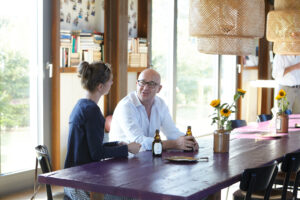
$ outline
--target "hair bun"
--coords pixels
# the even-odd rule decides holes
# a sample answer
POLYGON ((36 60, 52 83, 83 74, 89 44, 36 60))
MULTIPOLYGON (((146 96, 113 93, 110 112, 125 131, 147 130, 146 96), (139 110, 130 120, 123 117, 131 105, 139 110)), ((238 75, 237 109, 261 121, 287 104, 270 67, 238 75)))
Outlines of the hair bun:
POLYGON ((88 68, 89 70, 89 66, 90 67, 88 62, 84 61, 80 63, 78 69, 79 77, 86 77, 90 74, 88 68))

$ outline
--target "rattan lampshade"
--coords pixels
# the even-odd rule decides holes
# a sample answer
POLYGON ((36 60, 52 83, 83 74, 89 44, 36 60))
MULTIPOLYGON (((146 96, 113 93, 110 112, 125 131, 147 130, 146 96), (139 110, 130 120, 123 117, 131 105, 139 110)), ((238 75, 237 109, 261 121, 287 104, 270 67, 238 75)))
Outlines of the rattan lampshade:
POLYGON ((267 38, 269 41, 284 42, 300 41, 300 9, 298 10, 288 10, 272 11, 268 13, 267 24, 267 38))
POLYGON ((266 31, 268 40, 274 42, 273 48, 273 52, 277 54, 293 55, 300 54, 300 0, 276 0, 274 4, 275 10, 268 13, 267 20, 267 27, 266 31))
POLYGON ((251 38, 231 37, 223 37, 220 36, 216 37, 199 37, 198 40, 198 51, 202 53, 215 54, 239 55, 246 55, 255 54, 256 42, 255 40, 251 38))
POLYGON ((274 9, 276 10, 289 9, 289 8, 293 9, 297 10, 295 9, 300 9, 300 1, 298 0, 275 0, 274 5, 274 9))
POLYGON ((276 54, 291 55, 299 55, 300 53, 300 42, 275 42, 274 41, 273 50, 276 54))
POLYGON ((217 54, 223 54, 246 55, 251 54, 255 48, 255 38, 263 37, 265 24, 264 19, 264 0, 194 0, 190 0, 190 14, 189 19, 190 35, 198 38, 198 50, 204 53, 217 54))

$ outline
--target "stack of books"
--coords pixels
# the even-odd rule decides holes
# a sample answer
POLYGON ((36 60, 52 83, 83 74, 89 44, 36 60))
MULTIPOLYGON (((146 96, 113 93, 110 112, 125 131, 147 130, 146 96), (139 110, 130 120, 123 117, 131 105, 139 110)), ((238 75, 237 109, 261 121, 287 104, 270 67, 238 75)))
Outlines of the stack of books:
POLYGON ((104 36, 103 33, 84 31, 72 31, 62 30, 60 36, 60 42, 61 46, 60 51, 61 51, 60 66, 63 67, 77 67, 80 62, 85 61, 89 62, 89 63, 97 61, 103 60, 103 41, 104 36))
POLYGON ((128 66, 131 67, 147 67, 147 53, 148 55, 147 39, 145 38, 129 38, 128 43, 128 66))

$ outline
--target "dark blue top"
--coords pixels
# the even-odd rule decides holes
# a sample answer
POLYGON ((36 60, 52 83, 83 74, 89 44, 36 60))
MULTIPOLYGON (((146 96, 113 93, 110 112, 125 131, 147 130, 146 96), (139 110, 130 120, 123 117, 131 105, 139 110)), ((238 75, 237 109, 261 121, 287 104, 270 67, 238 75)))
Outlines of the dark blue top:
POLYGON ((101 159, 113 157, 124 157, 128 156, 128 150, 127 145, 120 146, 116 143, 103 143, 104 131, 105 119, 102 114, 100 109, 96 103, 90 100, 86 99, 80 99, 75 106, 70 116, 69 123, 69 133, 67 153, 64 167, 67 168, 88 163, 101 160, 101 159))

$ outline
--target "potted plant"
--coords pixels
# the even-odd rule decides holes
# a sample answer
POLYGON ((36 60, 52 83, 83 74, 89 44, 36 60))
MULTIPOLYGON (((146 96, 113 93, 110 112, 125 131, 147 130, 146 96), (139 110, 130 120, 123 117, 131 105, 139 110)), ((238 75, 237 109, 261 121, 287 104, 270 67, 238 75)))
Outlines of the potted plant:
POLYGON ((212 101, 210 105, 215 109, 215 112, 210 116, 214 116, 212 118, 212 125, 215 124, 217 125, 217 130, 214 131, 214 152, 220 152, 224 153, 229 151, 229 145, 230 133, 232 129, 231 125, 231 121, 229 119, 231 113, 235 113, 237 109, 236 107, 236 103, 239 98, 244 96, 246 92, 247 91, 241 90, 243 89, 238 89, 234 96, 234 100, 232 104, 230 105, 226 103, 221 104, 220 100, 218 99, 212 101))
POLYGON ((286 92, 282 89, 281 89, 275 99, 277 100, 277 105, 278 111, 276 117, 276 133, 288 133, 288 129, 289 119, 287 114, 285 113, 288 108, 289 103, 287 100, 286 96, 286 92))

